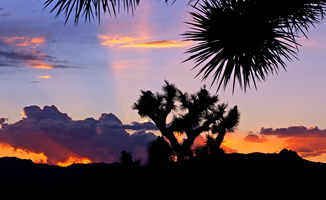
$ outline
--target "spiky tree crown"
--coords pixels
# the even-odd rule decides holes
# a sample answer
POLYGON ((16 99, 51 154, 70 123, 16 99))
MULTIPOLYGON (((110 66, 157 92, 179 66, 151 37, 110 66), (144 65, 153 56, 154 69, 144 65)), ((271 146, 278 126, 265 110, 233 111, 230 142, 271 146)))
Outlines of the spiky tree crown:
POLYGON ((190 31, 184 33, 185 39, 199 42, 193 47, 186 52, 191 54, 186 61, 193 60, 196 64, 194 68, 200 67, 197 76, 201 74, 204 80, 212 75, 212 84, 217 82, 218 90, 221 86, 226 87, 229 81, 233 79, 233 91, 237 80, 240 87, 246 90, 252 82, 256 88, 256 80, 264 80, 268 74, 278 73, 280 67, 286 69, 285 60, 291 61, 296 56, 298 44, 297 40, 299 32, 305 34, 309 27, 319 22, 324 16, 325 3, 321 1, 311 0, 212 0, 204 0, 199 7, 195 7, 195 12, 191 12, 192 21, 187 23, 191 25, 190 31))

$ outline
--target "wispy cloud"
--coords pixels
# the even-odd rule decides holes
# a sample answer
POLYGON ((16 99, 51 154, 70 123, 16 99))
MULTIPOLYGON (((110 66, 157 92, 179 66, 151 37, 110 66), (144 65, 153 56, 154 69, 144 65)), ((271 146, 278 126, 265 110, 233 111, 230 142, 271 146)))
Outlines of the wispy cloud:
POLYGON ((99 43, 103 46, 113 47, 128 48, 154 48, 158 49, 163 48, 173 48, 184 47, 190 45, 190 41, 172 40, 165 40, 145 41, 149 39, 147 38, 128 37, 122 36, 118 36, 102 35, 98 35, 98 38, 102 41, 99 43))
POLYGON ((0 51, 0 66, 5 67, 20 67, 24 66, 34 68, 34 69, 49 70, 59 68, 70 68, 72 67, 67 65, 55 57, 48 55, 40 51, 42 50, 39 48, 47 44, 47 41, 45 37, 34 37, 18 36, 14 36, 10 37, 0 36, 0 44, 3 48, 0 51))
POLYGON ((7 37, 0 36, 0 39, 4 42, 8 44, 13 44, 17 47, 25 47, 36 48, 38 46, 46 43, 46 39, 43 37, 38 37, 30 38, 21 36, 17 36, 7 37))
POLYGON ((250 134, 248 135, 243 139, 247 142, 251 142, 260 143, 268 142, 268 139, 266 137, 260 136, 254 134, 250 134))
POLYGON ((53 78, 49 75, 41 75, 43 76, 38 76, 38 78, 43 79, 48 79, 53 78))
POLYGON ((299 39, 299 43, 305 48, 326 48, 326 46, 325 42, 316 41, 316 40, 309 39, 302 37, 300 38, 299 39))
POLYGON ((122 47, 127 48, 175 48, 188 46, 190 43, 186 41, 174 40, 161 40, 159 41, 155 41, 139 43, 134 43, 122 45, 122 47))
POLYGON ((98 38, 103 41, 100 44, 103 46, 117 46, 125 44, 129 44, 134 42, 138 40, 141 40, 141 38, 125 37, 116 36, 102 35, 98 35, 98 38))

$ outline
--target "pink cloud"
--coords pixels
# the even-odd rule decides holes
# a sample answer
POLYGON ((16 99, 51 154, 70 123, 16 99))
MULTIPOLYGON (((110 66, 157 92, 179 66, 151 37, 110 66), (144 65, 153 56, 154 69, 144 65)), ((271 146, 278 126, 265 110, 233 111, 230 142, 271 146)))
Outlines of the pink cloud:
POLYGON ((248 135, 243 139, 247 142, 251 142, 260 143, 268 142, 268 139, 266 137, 260 136, 254 134, 250 134, 248 135))

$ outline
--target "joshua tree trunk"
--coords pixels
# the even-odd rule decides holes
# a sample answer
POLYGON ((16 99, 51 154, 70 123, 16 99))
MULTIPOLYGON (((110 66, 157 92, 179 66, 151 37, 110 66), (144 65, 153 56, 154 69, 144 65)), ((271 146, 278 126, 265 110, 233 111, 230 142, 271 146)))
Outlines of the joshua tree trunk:
POLYGON ((182 161, 184 159, 184 155, 182 146, 180 144, 177 140, 174 134, 168 129, 164 123, 160 123, 156 120, 153 120, 155 124, 156 124, 159 129, 161 133, 169 142, 175 152, 176 152, 178 161, 182 161))
POLYGON ((216 138, 216 144, 218 149, 222 148, 221 147, 221 145, 223 141, 226 134, 226 131, 224 130, 220 132, 216 138))

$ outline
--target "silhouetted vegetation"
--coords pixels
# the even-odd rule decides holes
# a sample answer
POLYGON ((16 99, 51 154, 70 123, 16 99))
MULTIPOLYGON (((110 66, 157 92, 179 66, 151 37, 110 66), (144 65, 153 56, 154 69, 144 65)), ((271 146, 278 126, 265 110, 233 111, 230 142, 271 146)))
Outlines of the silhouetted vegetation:
MULTIPOLYGON (((226 133, 232 131, 239 124, 239 112, 236 105, 227 112, 227 104, 218 104, 219 99, 217 95, 211 95, 206 88, 202 88, 197 92, 190 95, 179 90, 172 84, 165 81, 165 85, 162 87, 163 93, 154 93, 150 91, 141 91, 140 97, 133 107, 133 109, 137 110, 140 116, 150 118, 156 125, 164 138, 168 140, 172 148, 176 155, 178 161, 183 161, 193 158, 192 146, 195 140, 201 133, 206 132, 217 135, 216 140, 216 148, 219 149, 226 133), (185 138, 181 141, 177 141, 181 136, 185 138), (168 123, 169 117, 172 118, 168 123)), ((156 149, 154 148, 150 148, 149 150, 156 149)), ((151 152, 148 154, 156 154, 151 152)))
POLYGON ((62 167, 40 164, 35 164, 28 160, 21 160, 17 158, 0 158, 0 188, 2 192, 11 190, 16 192, 23 191, 34 192, 50 190, 54 192, 64 191, 71 192, 77 192, 76 194, 82 194, 93 191, 110 195, 114 194, 125 195, 143 195, 151 190, 156 191, 161 191, 168 187, 174 189, 176 192, 190 190, 194 195, 208 190, 215 191, 217 187, 220 191, 231 187, 233 189, 246 187, 251 190, 253 186, 262 187, 270 191, 271 188, 265 188, 268 185, 272 186, 274 192, 280 192, 282 185, 286 187, 306 187, 323 183, 326 177, 326 164, 312 162, 305 160, 298 156, 295 152, 287 150, 283 150, 278 154, 264 154, 260 153, 244 154, 232 153, 234 154, 224 154, 220 152, 219 159, 206 162, 198 161, 186 162, 181 165, 176 163, 168 168, 160 169, 144 167, 131 167, 118 163, 106 164, 102 163, 86 164, 77 164, 67 167, 62 167), (131 188, 121 194, 121 188, 131 188))
POLYGON ((120 164, 125 167, 129 168, 140 167, 140 165, 141 161, 139 160, 134 160, 132 154, 132 153, 126 151, 122 151, 121 153, 120 160, 120 164))
POLYGON ((165 168, 171 166, 173 163, 173 157, 174 155, 173 150, 169 144, 165 139, 164 137, 159 136, 159 137, 148 145, 148 150, 147 148, 148 156, 148 160, 147 165, 151 167, 159 168, 165 168))

